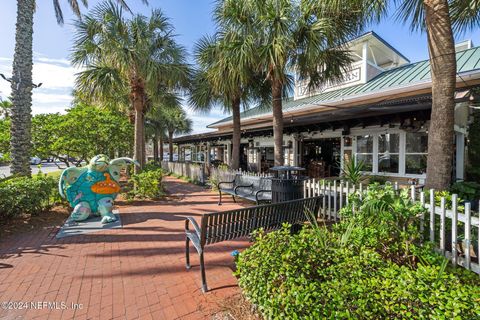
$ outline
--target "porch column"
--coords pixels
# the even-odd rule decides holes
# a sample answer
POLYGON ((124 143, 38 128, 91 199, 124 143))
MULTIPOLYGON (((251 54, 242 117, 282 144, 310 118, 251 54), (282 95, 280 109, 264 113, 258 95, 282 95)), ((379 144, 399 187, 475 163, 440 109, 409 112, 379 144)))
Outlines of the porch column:
POLYGON ((455 139, 456 137, 456 174, 455 176, 457 180, 464 180, 465 152, 465 135, 464 133, 456 132, 455 139))
POLYGON ((210 156, 211 148, 210 143, 207 143, 206 149, 205 162, 207 167, 210 167, 210 156))
POLYGON ((227 149, 226 156, 226 162, 230 167, 231 163, 231 155, 232 147, 231 143, 227 143, 227 146, 226 151, 227 149))
POLYGON ((299 157, 298 150, 299 152, 298 143, 298 135, 296 134, 294 135, 293 136, 293 143, 292 147, 293 157, 293 166, 298 166, 299 164, 299 157))

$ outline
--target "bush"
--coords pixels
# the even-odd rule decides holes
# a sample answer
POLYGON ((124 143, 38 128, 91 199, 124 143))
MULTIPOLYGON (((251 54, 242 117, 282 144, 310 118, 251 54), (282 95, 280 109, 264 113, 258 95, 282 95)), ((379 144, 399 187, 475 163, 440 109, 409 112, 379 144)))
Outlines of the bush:
POLYGON ((57 190, 57 181, 53 178, 40 174, 32 177, 22 177, 6 179, 0 182, 0 217, 5 218, 9 218, 25 214, 35 215, 49 210, 53 205, 62 201, 57 190))
POLYGON ((156 169, 158 170, 145 171, 139 174, 135 174, 131 176, 130 182, 125 195, 128 200, 139 199, 157 199, 163 196, 164 194, 162 183, 162 179, 163 173, 161 169, 156 169))
POLYGON ((422 244, 422 237, 418 231, 419 217, 424 209, 412 203, 407 192, 398 195, 390 186, 381 187, 374 185, 366 192, 352 196, 347 207, 341 211, 343 219, 331 229, 315 225, 305 228, 298 235, 291 235, 287 224, 282 230, 265 234, 259 230, 255 236, 256 242, 239 255, 236 273, 239 277, 239 284, 247 298, 258 307, 266 319, 410 319, 441 318, 476 319, 480 317, 480 289, 478 276, 464 269, 449 266, 446 259, 433 251, 430 243, 422 244))
POLYGON ((146 163, 143 169, 143 172, 148 171, 152 171, 161 170, 162 168, 160 164, 154 161, 150 161, 146 163))
POLYGON ((325 318, 346 319, 455 318, 474 319, 480 307, 480 291, 477 285, 462 282, 460 276, 445 271, 442 265, 420 265, 415 269, 398 265, 388 260, 384 260, 379 253, 368 247, 356 248, 342 241, 345 237, 322 228, 317 231, 311 228, 305 229, 298 235, 291 236, 287 227, 280 231, 258 236, 255 244, 240 254, 236 274, 240 276, 239 284, 250 301, 257 305, 262 314, 268 319, 318 319, 325 318))

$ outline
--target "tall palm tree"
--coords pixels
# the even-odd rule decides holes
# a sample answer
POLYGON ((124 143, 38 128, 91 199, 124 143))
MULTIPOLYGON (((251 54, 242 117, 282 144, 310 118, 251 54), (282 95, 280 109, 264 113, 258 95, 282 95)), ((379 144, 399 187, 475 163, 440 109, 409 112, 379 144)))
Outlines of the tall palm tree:
POLYGON ((192 129, 192 121, 187 116, 183 109, 179 108, 171 107, 173 108, 167 108, 165 109, 167 134, 168 134, 169 152, 169 161, 173 161, 173 138, 175 135, 191 133, 192 129))
MULTIPOLYGON (((314 88, 327 81, 339 81, 351 62, 351 57, 343 44, 350 38, 359 32, 358 25, 352 15, 338 14, 343 11, 323 10, 322 2, 317 0, 248 0, 242 1, 227 0, 219 2, 215 12, 217 22, 238 33, 250 44, 241 46, 250 50, 244 50, 240 63, 236 67, 241 68, 250 65, 254 65, 258 71, 266 75, 264 81, 268 82, 270 86, 272 102, 275 155, 275 165, 283 165, 283 121, 282 100, 287 94, 289 83, 289 76, 295 68, 302 79, 308 79, 310 88, 314 88)), ((232 46, 238 45, 232 42, 232 46)))
POLYGON ((159 9, 152 10, 150 17, 136 15, 129 19, 125 18, 121 7, 108 2, 97 6, 90 15, 86 15, 75 23, 76 33, 72 61, 75 65, 84 67, 84 71, 80 72, 76 80, 76 89, 94 101, 108 103, 114 97, 128 96, 131 109, 135 116, 135 136, 134 159, 138 161, 142 168, 145 162, 144 152, 145 146, 144 115, 149 106, 162 103, 164 98, 172 96, 171 92, 180 89, 188 84, 189 74, 189 68, 185 61, 185 49, 176 43, 172 34, 173 28, 169 21, 159 9))
POLYGON ((269 95, 268 88, 255 72, 252 65, 241 64, 242 55, 245 50, 245 46, 251 44, 233 30, 223 29, 220 25, 216 37, 204 37, 195 45, 195 54, 199 69, 196 73, 192 82, 189 102, 196 111, 208 112, 214 106, 219 106, 232 113, 233 126, 232 139, 232 150, 230 166, 233 169, 239 169, 240 159, 241 121, 240 117, 241 105, 246 107, 256 99, 266 99, 269 95))
POLYGON ((163 155, 164 151, 163 148, 164 142, 167 137, 167 126, 169 119, 169 115, 173 114, 171 109, 180 109, 181 107, 179 103, 174 103, 169 105, 158 105, 150 109, 146 115, 146 128, 148 133, 147 135, 152 141, 154 150, 154 159, 157 163, 163 161, 163 155))
MULTIPOLYGON (((33 51, 33 25, 36 0, 17 0, 17 15, 14 56, 13 61, 13 69, 11 83, 13 108, 11 114, 11 173, 17 175, 30 175, 31 171, 29 163, 31 144, 31 119, 32 89, 34 85, 32 83, 33 51)), ((59 0, 53 0, 56 17, 59 24, 64 22, 62 9, 59 0)), ((78 0, 69 0, 68 2, 75 15, 80 16, 80 6, 78 0)), ((129 10, 125 0, 117 0, 122 6, 129 10)), ((85 7, 88 3, 88 0, 80 0, 85 7)), ((141 1, 147 4, 146 0, 141 1)))
MULTIPOLYGON (((453 30, 463 32, 467 29, 477 27, 480 20, 480 2, 465 0, 401 0, 396 3, 396 12, 397 18, 410 25, 412 30, 420 30, 426 32, 428 45, 432 86, 432 106, 428 142, 427 178, 426 187, 438 190, 447 190, 451 184, 453 164, 454 146, 454 120, 456 77, 456 59, 453 30)), ((389 1, 385 0, 347 0, 343 1, 330 0, 324 1, 325 5, 343 9, 348 12, 363 12, 363 22, 367 24, 373 21, 378 21, 388 13, 389 1), (347 5, 349 9, 345 9, 347 5)))

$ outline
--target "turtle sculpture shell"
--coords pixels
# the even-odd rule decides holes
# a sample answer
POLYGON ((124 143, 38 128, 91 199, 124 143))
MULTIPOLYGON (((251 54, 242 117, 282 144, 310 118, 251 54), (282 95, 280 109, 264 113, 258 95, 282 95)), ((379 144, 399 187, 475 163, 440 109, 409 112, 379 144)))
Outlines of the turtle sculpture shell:
POLYGON ((126 167, 129 163, 135 163, 132 159, 126 158, 121 158, 110 160, 106 155, 96 155, 89 163, 88 167, 76 168, 68 168, 63 172, 59 182, 59 191, 61 196, 65 196, 69 203, 73 207, 82 202, 86 202, 90 207, 92 213, 96 213, 98 210, 99 201, 104 198, 109 198, 114 200, 121 189, 118 181, 120 177, 120 173, 121 169, 126 167))

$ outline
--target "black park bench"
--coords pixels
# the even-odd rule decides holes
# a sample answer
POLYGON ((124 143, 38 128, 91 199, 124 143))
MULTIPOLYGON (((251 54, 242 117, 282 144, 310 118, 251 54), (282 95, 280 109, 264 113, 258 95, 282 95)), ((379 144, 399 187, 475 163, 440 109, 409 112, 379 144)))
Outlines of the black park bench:
POLYGON ((230 181, 222 181, 217 184, 217 188, 219 193, 219 200, 218 204, 222 205, 222 193, 230 194, 236 203, 235 197, 237 196, 255 202, 257 205, 261 203, 271 202, 272 198, 271 185, 271 179, 267 177, 254 176, 248 175, 236 174, 234 180, 230 181))
POLYGON ((193 217, 187 217, 185 222, 186 244, 186 268, 190 269, 189 243, 191 241, 199 255, 200 261, 200 267, 202 282, 202 291, 206 293, 207 289, 204 260, 204 251, 206 245, 234 239, 250 235, 253 231, 261 228, 265 231, 280 229, 283 223, 287 222, 292 225, 300 225, 314 217, 317 218, 322 200, 322 196, 277 203, 255 206, 235 210, 213 213, 208 213, 203 215, 199 226, 193 217), (193 230, 189 228, 191 222, 193 230))

